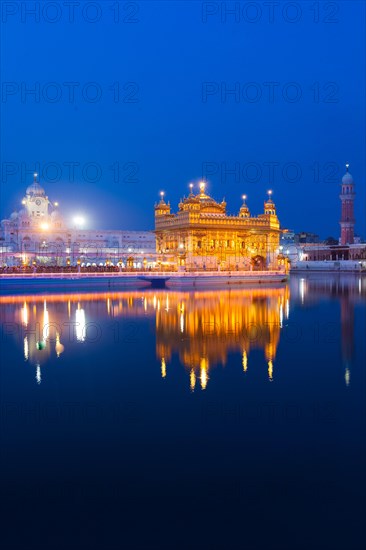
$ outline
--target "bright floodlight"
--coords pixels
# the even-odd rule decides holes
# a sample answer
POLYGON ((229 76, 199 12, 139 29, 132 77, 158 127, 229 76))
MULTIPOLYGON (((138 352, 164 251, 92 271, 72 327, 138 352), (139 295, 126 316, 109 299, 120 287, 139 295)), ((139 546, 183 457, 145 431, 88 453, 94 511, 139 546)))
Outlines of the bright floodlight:
POLYGON ((85 219, 81 216, 75 216, 73 221, 75 225, 80 227, 84 225, 85 223, 85 219))
POLYGON ((47 223, 42 223, 41 225, 41 229, 46 231, 47 230, 49 229, 49 224, 47 223))
POLYGON ((244 194, 242 197, 242 199, 244 202, 247 198, 247 195, 244 194))

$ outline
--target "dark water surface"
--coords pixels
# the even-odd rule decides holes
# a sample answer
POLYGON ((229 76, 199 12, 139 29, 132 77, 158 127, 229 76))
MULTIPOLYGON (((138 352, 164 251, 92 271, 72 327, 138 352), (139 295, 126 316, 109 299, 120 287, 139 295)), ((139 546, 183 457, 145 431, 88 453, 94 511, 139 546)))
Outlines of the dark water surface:
POLYGON ((4 549, 136 548, 359 549, 365 543, 365 387, 366 277, 318 275, 306 278, 292 277, 288 287, 195 291, 141 290, 60 294, 1 295, 1 491, 3 504, 1 538, 4 549))

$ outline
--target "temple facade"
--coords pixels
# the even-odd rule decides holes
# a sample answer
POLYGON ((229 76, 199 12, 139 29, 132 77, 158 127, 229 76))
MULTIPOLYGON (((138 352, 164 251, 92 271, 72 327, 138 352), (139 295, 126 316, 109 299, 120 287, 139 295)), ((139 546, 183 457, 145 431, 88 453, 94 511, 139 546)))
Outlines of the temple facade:
POLYGON ((96 265, 120 265, 124 267, 134 268, 153 267, 155 263, 155 237, 153 232, 143 231, 105 230, 85 229, 80 218, 71 223, 67 223, 60 212, 58 203, 50 200, 43 188, 37 180, 37 174, 35 174, 33 183, 29 185, 22 201, 22 208, 13 212, 8 219, 2 220, 0 228, 0 262, 1 266, 42 265, 49 266, 53 265, 62 266, 79 264, 83 266, 96 265))
POLYGON ((234 216, 226 214, 226 201, 217 202, 206 193, 205 182, 200 182, 198 194, 194 194, 192 183, 189 196, 180 201, 177 213, 172 213, 170 204, 165 202, 162 192, 160 202, 155 205, 155 225, 157 264, 163 269, 177 269, 182 271, 207 270, 217 271, 224 270, 258 270, 277 269, 280 263, 284 268, 285 260, 280 253, 280 224, 276 212, 276 208, 269 190, 268 198, 264 203, 264 212, 255 217, 250 214, 245 194, 238 215, 234 216))

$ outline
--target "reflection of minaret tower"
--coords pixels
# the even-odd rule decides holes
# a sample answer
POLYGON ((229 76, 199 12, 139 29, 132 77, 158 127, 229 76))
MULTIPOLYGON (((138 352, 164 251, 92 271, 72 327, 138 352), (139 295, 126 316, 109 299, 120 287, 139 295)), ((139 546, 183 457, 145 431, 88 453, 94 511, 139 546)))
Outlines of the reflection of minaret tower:
POLYGON ((355 195, 354 188, 354 182, 352 177, 348 170, 349 166, 347 163, 346 168, 347 170, 342 179, 342 188, 340 196, 342 205, 340 226, 341 224, 341 236, 340 243, 341 245, 352 244, 354 243, 354 226, 355 222, 354 217, 354 199, 355 195))
POLYGON ((349 295, 349 289, 346 288, 340 298, 341 314, 341 336, 342 358, 345 369, 345 381, 347 385, 349 385, 350 379, 350 367, 353 359, 354 347, 354 305, 351 301, 351 297, 349 295))

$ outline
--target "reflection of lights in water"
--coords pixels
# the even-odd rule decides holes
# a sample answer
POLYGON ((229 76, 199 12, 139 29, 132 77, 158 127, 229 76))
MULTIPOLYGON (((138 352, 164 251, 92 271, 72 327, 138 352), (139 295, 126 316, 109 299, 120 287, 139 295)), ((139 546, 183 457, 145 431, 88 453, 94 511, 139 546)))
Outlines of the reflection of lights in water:
POLYGON ((28 338, 26 335, 24 338, 24 359, 27 360, 28 360, 29 356, 29 349, 28 338))
POLYGON ((40 364, 37 364, 36 369, 36 380, 39 385, 41 382, 41 371, 40 364))
POLYGON ((349 386, 350 382, 350 371, 347 367, 345 370, 345 380, 346 386, 349 386))
POLYGON ((107 302, 107 312, 109 316, 110 314, 110 309, 111 309, 110 307, 111 303, 110 305, 110 300, 108 297, 107 302))
POLYGON ((273 364, 272 360, 269 360, 268 363, 268 376, 270 381, 273 381, 273 364))
POLYGON ((43 339, 46 343, 48 337, 49 325, 49 313, 47 309, 47 305, 45 300, 44 303, 44 312, 43 331, 43 339))
POLYGON ((85 310, 80 308, 80 304, 78 304, 78 308, 76 311, 75 315, 76 325, 75 324, 76 335, 77 341, 82 342, 85 340, 85 328, 86 324, 85 315, 85 310))
POLYGON ((358 286, 359 294, 361 294, 361 277, 358 282, 358 286))
POLYGON ((191 391, 194 391, 196 383, 196 378, 194 370, 192 369, 190 372, 190 387, 191 391))
POLYGON ((280 328, 282 328, 283 324, 283 306, 281 302, 279 312, 279 320, 280 328))
MULTIPOLYGON (((60 340, 63 336, 61 330, 56 330, 64 320, 74 320, 75 329, 72 329, 78 343, 84 343, 87 339, 86 311, 89 311, 89 301, 102 303, 104 317, 107 317, 107 299, 110 303, 110 315, 121 315, 144 316, 149 314, 156 320, 156 347, 158 360, 161 364, 161 374, 163 378, 167 377, 168 357, 177 352, 181 362, 187 370, 191 386, 205 389, 210 379, 210 369, 212 364, 220 363, 224 366, 228 351, 239 352, 242 356, 242 367, 244 372, 248 371, 250 350, 253 346, 265 349, 266 363, 270 359, 274 362, 279 336, 280 325, 285 322, 287 290, 261 289, 253 291, 242 290, 226 292, 221 295, 214 291, 194 291, 192 295, 176 291, 158 291, 143 294, 139 291, 94 293, 81 294, 47 295, 0 297, 0 303, 9 303, 18 304, 17 317, 19 322, 25 321, 28 315, 28 327, 33 321, 32 311, 36 301, 41 325, 44 317, 45 326, 49 320, 53 328, 44 326, 44 337, 41 333, 33 338, 28 333, 28 342, 24 342, 24 354, 32 362, 34 351, 48 356, 41 359, 47 360, 52 356, 47 354, 49 342, 59 358, 65 349, 60 340), (253 295, 266 299, 253 303, 253 295), (26 302, 28 312, 21 311, 26 302), (57 305, 54 310, 54 304, 65 304, 61 307, 57 305)), ((308 288, 304 279, 304 292, 308 288)), ((34 365, 40 360, 36 355, 34 365)))
POLYGON ((243 350, 242 359, 242 361, 243 371, 246 372, 248 367, 247 362, 248 364, 247 354, 245 350, 243 350))
POLYGON ((207 370, 208 368, 208 363, 206 359, 207 358, 201 358, 200 363, 200 378, 201 386, 202 390, 206 389, 207 385, 209 379, 207 370))
POLYGON ((165 378, 166 376, 166 365, 165 358, 162 358, 161 361, 161 374, 162 378, 165 378))
POLYGON ((58 332, 56 334, 56 340, 55 349, 57 356, 58 358, 62 352, 63 354, 64 348, 65 347, 61 344, 60 340, 60 336, 58 332))
POLYGON ((24 302, 24 305, 22 309, 21 310, 21 314, 22 322, 26 327, 28 324, 28 317, 29 319, 28 312, 28 307, 26 302, 24 302))
POLYGON ((302 278, 299 283, 299 287, 301 299, 302 304, 304 303, 305 291, 305 280, 302 278))
POLYGON ((286 303, 286 319, 290 318, 289 317, 289 315, 290 309, 289 301, 287 298, 286 303))

